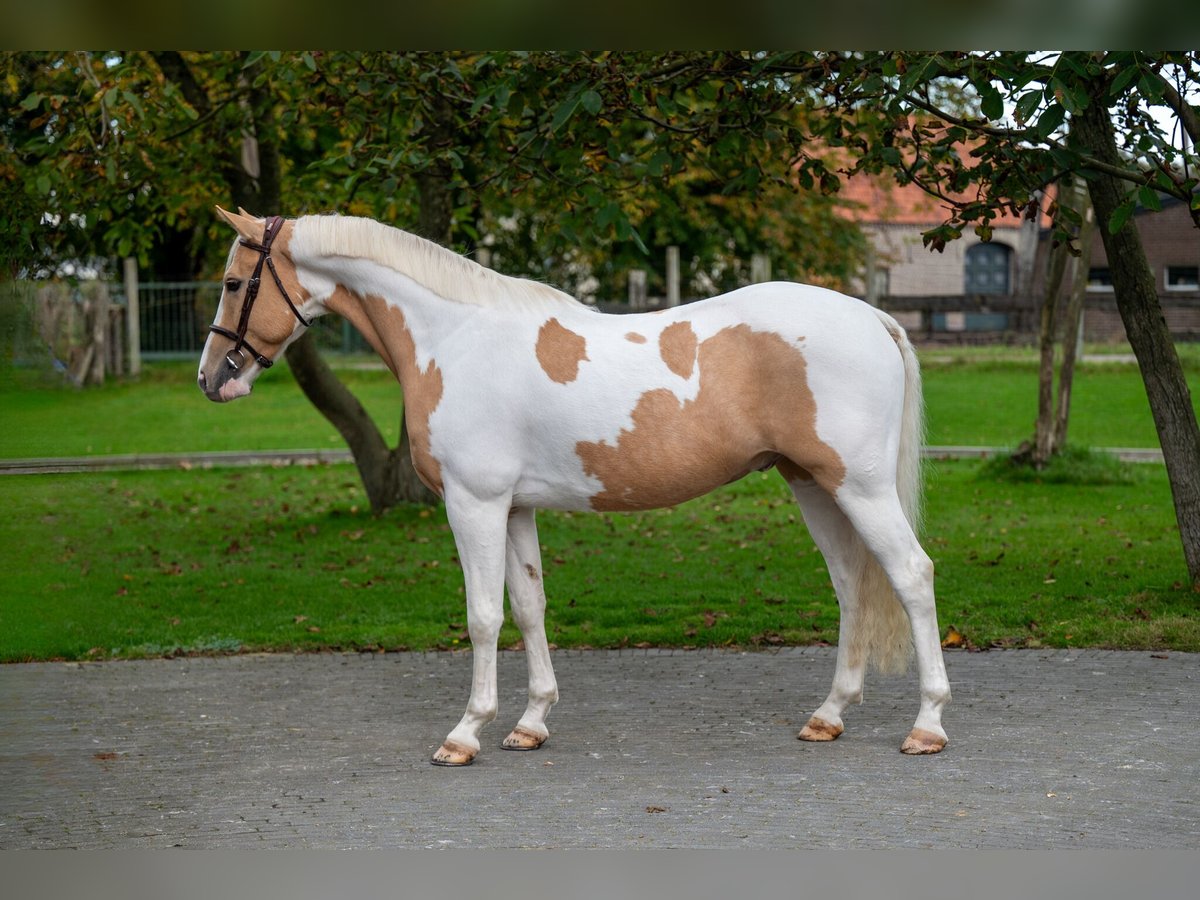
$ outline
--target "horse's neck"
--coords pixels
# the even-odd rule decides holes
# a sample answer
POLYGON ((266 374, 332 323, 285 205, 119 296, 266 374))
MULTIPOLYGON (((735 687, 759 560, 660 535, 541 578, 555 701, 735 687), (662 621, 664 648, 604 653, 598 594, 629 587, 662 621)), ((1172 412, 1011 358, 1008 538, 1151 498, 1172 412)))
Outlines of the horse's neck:
POLYGON ((368 265, 348 265, 337 277, 337 286, 325 304, 326 310, 339 314, 356 328, 403 383, 406 374, 431 356, 436 346, 444 336, 460 328, 470 308, 438 296, 399 273, 381 273, 368 265))

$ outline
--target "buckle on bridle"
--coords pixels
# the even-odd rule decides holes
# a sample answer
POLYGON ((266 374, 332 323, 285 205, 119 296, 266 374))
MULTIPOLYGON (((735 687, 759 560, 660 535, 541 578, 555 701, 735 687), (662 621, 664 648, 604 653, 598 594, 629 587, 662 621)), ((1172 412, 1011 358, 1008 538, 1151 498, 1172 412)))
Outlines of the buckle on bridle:
POLYGON ((246 356, 241 347, 235 347, 225 354, 225 360, 234 371, 239 371, 242 366, 245 362, 246 356), (234 352, 238 355, 239 360, 235 361, 233 357, 234 352))

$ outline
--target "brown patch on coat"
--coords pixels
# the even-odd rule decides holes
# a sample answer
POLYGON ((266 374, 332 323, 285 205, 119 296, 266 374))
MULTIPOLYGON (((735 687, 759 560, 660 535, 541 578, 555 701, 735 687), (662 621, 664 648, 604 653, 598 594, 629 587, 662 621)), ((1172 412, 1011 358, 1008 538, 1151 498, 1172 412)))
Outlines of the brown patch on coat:
POLYGON ((836 739, 844 730, 843 726, 835 725, 813 715, 799 733, 798 738, 805 741, 816 742, 827 742, 836 739))
POLYGON ((530 579, 535 581, 539 578, 538 572, 535 566, 527 563, 525 566, 525 569, 530 579))
POLYGON ((580 363, 588 360, 585 338, 563 326, 556 318, 551 318, 543 324, 539 330, 536 346, 536 353, 540 366, 550 379, 562 385, 576 380, 580 363))
POLYGON ((645 344, 647 340, 645 336, 635 332, 629 332, 625 334, 625 339, 630 342, 638 344, 645 344))
POLYGON ((379 355, 401 383, 404 399, 404 411, 414 469, 422 482, 439 496, 444 493, 440 463, 432 453, 429 419, 440 403, 444 390, 442 373, 433 359, 423 370, 417 365, 415 344, 402 312, 379 297, 360 298, 340 286, 325 304, 327 308, 350 321, 379 355))
POLYGON ((621 431, 615 443, 579 441, 575 447, 586 474, 600 480, 604 488, 590 499, 595 510, 631 510, 671 506, 701 495, 782 457, 810 474, 825 489, 833 494, 844 478, 846 469, 838 453, 816 435, 816 403, 807 384, 805 357, 778 334, 753 330, 745 324, 726 328, 701 343, 698 350, 699 390, 695 399, 681 402, 671 391, 661 387, 643 392, 631 414, 633 427, 621 431))
POLYGON ((683 378, 690 378, 694 368, 697 355, 697 337, 689 322, 677 322, 668 326, 661 333, 659 339, 660 355, 671 371, 683 378))
MULTIPOLYGON (((265 263, 260 275, 260 287, 249 317, 246 338, 257 350, 269 359, 274 360, 298 323, 265 263)), ((223 283, 235 277, 243 283, 236 295, 228 296, 222 307, 222 314, 214 323, 236 333, 248 284, 261 254, 239 244, 231 262, 224 274, 223 283)), ((298 309, 310 296, 300 285, 289 250, 295 223, 286 219, 273 242, 270 257, 286 291, 298 309)), ((257 242, 262 242, 265 224, 249 217, 235 217, 229 220, 242 236, 257 242)))

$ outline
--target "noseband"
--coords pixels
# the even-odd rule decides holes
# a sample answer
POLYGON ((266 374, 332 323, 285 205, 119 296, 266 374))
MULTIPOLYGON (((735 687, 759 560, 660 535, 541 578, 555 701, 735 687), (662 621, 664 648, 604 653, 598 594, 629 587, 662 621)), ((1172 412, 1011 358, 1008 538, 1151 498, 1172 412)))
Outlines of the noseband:
POLYGON ((262 368, 269 368, 274 362, 257 351, 246 339, 250 314, 258 293, 264 261, 282 296, 299 322, 308 328, 312 322, 304 318, 288 294, 277 272, 270 254, 271 245, 281 229, 284 222, 283 217, 275 216, 267 220, 263 239, 260 245, 242 237, 240 244, 260 254, 252 275, 248 282, 236 332, 214 324, 209 326, 210 331, 234 341, 234 346, 226 355, 226 360, 233 370, 238 371, 245 362, 244 346, 262 368))

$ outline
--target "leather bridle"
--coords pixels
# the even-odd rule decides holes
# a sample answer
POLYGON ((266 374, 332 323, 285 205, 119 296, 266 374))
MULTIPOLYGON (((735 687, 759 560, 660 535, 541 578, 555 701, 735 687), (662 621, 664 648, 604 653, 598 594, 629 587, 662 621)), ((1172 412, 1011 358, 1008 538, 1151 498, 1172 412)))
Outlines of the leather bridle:
POLYGON ((311 326, 311 320, 306 320, 288 294, 277 272, 270 254, 271 246, 284 224, 284 217, 274 216, 266 221, 263 240, 260 244, 243 238, 238 241, 241 245, 260 254, 252 275, 248 282, 236 332, 214 324, 209 326, 210 331, 234 341, 234 346, 226 355, 226 361, 234 371, 239 370, 245 362, 243 347, 253 355, 255 361, 263 368, 269 368, 274 362, 257 351, 245 338, 253 305, 257 297, 264 263, 268 268, 279 290, 295 317, 306 327, 311 326))

